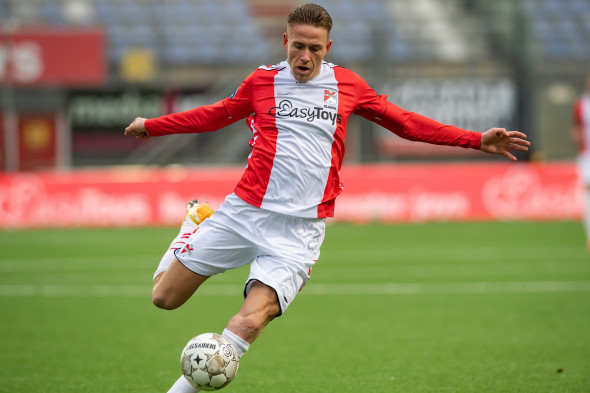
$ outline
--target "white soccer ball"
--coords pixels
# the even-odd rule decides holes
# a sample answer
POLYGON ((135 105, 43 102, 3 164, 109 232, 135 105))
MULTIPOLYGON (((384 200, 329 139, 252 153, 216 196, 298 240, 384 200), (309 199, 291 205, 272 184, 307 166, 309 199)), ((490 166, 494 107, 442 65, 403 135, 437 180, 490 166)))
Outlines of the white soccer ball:
POLYGON ((239 360, 236 350, 228 339, 216 333, 204 333, 193 338, 189 341, 183 350, 181 356, 181 366, 183 374, 190 384, 199 389, 207 391, 218 390, 228 385, 234 378, 237 372, 239 364, 239 360))

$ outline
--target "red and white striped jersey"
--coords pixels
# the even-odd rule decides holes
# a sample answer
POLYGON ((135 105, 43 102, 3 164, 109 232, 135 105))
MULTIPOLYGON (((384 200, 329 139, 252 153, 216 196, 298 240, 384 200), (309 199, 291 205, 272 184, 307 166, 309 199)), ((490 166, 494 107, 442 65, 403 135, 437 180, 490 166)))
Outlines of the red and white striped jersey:
POLYGON ((352 113, 360 115, 379 124, 406 139, 479 149, 481 137, 480 133, 445 125, 412 112, 406 111, 388 102, 386 96, 377 94, 362 78, 350 70, 324 62, 319 75, 306 83, 297 82, 292 75, 288 61, 272 66, 262 66, 247 77, 232 96, 213 104, 178 113, 147 120, 145 126, 150 136, 157 136, 179 133, 189 133, 214 131, 246 117, 253 134, 251 144, 253 148, 244 173, 234 191, 241 199, 255 206, 272 211, 300 217, 333 217, 335 199, 343 189, 339 176, 345 151, 346 123, 352 113))
POLYGON ((579 137, 580 142, 579 147, 580 153, 584 153, 586 154, 590 153, 589 149, 590 135, 590 94, 585 94, 580 97, 576 102, 574 109, 575 124, 578 126, 580 134, 579 137))

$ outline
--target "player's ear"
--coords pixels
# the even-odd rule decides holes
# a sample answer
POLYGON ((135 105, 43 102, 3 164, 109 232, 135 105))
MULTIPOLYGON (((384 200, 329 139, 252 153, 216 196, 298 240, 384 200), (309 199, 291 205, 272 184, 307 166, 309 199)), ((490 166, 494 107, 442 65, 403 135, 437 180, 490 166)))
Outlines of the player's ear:
POLYGON ((332 40, 329 40, 326 46, 326 53, 328 53, 330 51, 332 43, 332 40))
POLYGON ((286 32, 284 32, 283 37, 283 44, 285 49, 289 48, 288 47, 288 33, 286 32))

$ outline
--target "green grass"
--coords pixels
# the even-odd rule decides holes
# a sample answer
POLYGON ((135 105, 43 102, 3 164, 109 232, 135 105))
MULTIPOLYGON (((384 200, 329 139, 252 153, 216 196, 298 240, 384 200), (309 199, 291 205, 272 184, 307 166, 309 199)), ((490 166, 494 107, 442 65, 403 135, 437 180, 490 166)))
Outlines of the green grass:
MULTIPOLYGON (((238 377, 225 391, 245 393, 274 392, 397 392, 401 393, 444 392, 504 392, 509 393, 590 392, 590 253, 586 250, 582 226, 574 222, 557 223, 445 223, 410 225, 329 225, 322 254, 309 283, 283 317, 273 321, 242 360, 238 377)), ((179 357, 182 347, 194 334, 221 330, 241 305, 241 287, 248 274, 243 268, 212 278, 186 305, 175 311, 162 311, 151 305, 151 276, 160 256, 178 230, 169 228, 91 230, 85 229, 0 232, 0 392, 165 392, 180 374, 179 357)))

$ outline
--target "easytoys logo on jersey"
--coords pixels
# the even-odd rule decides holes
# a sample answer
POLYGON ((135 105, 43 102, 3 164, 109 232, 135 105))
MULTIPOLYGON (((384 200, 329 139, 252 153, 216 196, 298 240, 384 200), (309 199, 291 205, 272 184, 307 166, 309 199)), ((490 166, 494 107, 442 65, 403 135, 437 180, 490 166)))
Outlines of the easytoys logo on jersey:
MULTIPOLYGON (((342 123, 342 115, 327 110, 321 107, 310 107, 302 108, 294 107, 292 102, 289 100, 283 100, 276 107, 272 107, 269 111, 270 115, 276 118, 304 118, 309 122, 313 122, 316 120, 329 120, 333 125, 342 123)), ((337 106, 328 105, 324 105, 328 109, 336 110, 337 106)))

